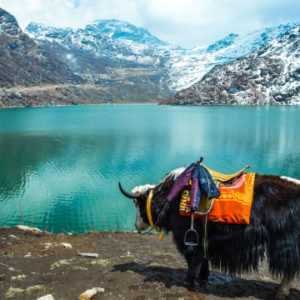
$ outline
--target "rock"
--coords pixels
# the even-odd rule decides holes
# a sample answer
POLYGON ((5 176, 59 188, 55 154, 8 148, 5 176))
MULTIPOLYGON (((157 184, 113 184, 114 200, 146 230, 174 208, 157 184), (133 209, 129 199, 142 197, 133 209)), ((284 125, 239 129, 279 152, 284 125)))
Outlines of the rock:
POLYGON ((29 251, 28 254, 23 257, 31 257, 31 253, 29 251))
POLYGON ((98 258, 99 254, 95 253, 78 253, 78 255, 85 257, 98 258))
POLYGON ((30 226, 20 225, 16 225, 18 226, 14 226, 21 230, 27 231, 38 232, 43 232, 39 229, 34 227, 35 228, 28 227, 30 226))
POLYGON ((71 244, 67 243, 61 243, 62 246, 66 248, 72 248, 71 244))
POLYGON ((92 288, 94 289, 90 289, 86 291, 77 298, 80 300, 88 300, 93 298, 91 297, 93 297, 100 292, 104 292, 104 289, 102 288, 92 288))
POLYGON ((37 299, 38 300, 54 300, 53 296, 50 294, 47 295, 37 299))
POLYGON ((17 238, 17 237, 13 235, 9 235, 9 237, 16 238, 17 238))

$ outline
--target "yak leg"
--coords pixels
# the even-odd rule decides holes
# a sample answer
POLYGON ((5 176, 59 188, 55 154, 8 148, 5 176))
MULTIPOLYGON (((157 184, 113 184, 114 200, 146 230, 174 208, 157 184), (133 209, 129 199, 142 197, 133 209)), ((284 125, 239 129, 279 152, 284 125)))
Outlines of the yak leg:
POLYGON ((273 299, 280 300, 282 300, 286 298, 289 294, 290 287, 293 280, 294 280, 294 276, 285 274, 282 279, 281 282, 278 287, 274 295, 273 299))
POLYGON ((189 284, 193 284, 196 277, 197 269, 201 261, 201 256, 197 252, 195 253, 189 253, 185 255, 185 258, 187 262, 188 266, 188 273, 186 278, 184 281, 184 283, 189 284))
MULTIPOLYGON (((198 278, 200 280, 207 280, 208 277, 210 273, 209 268, 208 260, 206 257, 202 257, 201 262, 201 266, 198 278)), ((202 238, 202 241, 201 246, 204 254, 205 252, 206 254, 206 248, 205 250, 206 244, 206 240, 205 233, 202 238)), ((205 230, 208 230, 206 229, 207 223, 207 216, 204 218, 202 218, 202 225, 205 230)))
POLYGON ((200 271, 199 273, 199 277, 198 275, 199 280, 207 280, 208 277, 210 273, 208 261, 208 259, 204 258, 202 258, 200 271))

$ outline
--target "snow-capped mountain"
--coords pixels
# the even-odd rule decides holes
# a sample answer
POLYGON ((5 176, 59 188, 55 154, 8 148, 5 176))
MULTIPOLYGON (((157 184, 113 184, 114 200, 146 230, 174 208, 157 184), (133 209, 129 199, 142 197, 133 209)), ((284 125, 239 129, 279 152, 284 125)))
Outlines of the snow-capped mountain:
MULTIPOLYGON (((109 37, 92 28, 72 30, 57 28, 48 28, 42 24, 31 23, 26 29, 26 32, 36 39, 35 40, 49 55, 53 56, 67 64, 71 70, 85 78, 89 74, 95 75, 99 78, 116 82, 129 82, 145 86, 145 89, 151 92, 151 84, 153 90, 159 91, 160 97, 167 98, 174 94, 162 82, 162 78, 167 77, 168 68, 166 67, 169 57, 169 52, 161 49, 157 49, 146 44, 123 39, 109 37)), ((154 96, 150 93, 152 98, 154 96)))
POLYGON ((178 46, 173 46, 166 42, 159 39, 153 35, 146 29, 134 26, 134 25, 127 22, 117 20, 113 19, 112 20, 98 19, 91 24, 86 26, 85 30, 93 30, 100 33, 105 36, 108 36, 113 39, 118 39, 124 41, 132 41, 136 43, 143 44, 147 45, 153 48, 160 49, 182 49, 178 46))
MULTIPOLYGON (((137 42, 130 39, 120 38, 112 38, 108 35, 103 35, 96 25, 90 25, 86 26, 86 29, 79 29, 75 30, 68 28, 62 28, 48 27, 42 24, 30 23, 25 30, 31 37, 40 41, 45 41, 58 44, 70 50, 78 50, 87 52, 90 56, 93 53, 96 57, 108 57, 114 60, 127 60, 138 64, 151 65, 155 65, 160 64, 160 57, 164 56, 162 50, 157 50, 153 47, 148 46, 144 38, 139 39, 142 42, 137 42)), ((148 43, 150 43, 150 38, 156 42, 158 41, 162 42, 149 34, 149 38, 148 43)), ((94 22, 94 24, 100 24, 100 22, 94 22)), ((121 22, 129 25, 129 23, 121 22)), ((140 28, 134 27, 138 30, 140 28)))
POLYGON ((26 27, 25 31, 31 38, 36 39, 41 39, 46 38, 44 37, 48 34, 54 33, 52 34, 65 34, 72 33, 75 31, 71 28, 55 28, 57 27, 46 26, 40 23, 36 23, 32 22, 26 27))
POLYGON ((168 105, 202 105, 249 104, 253 105, 260 104, 300 104, 300 26, 298 26, 287 32, 282 36, 271 41, 244 57, 239 58, 233 62, 217 66, 209 72, 198 82, 189 88, 182 91, 176 95, 161 103, 168 105))
POLYGON ((194 48, 190 50, 180 50, 170 51, 171 60, 170 67, 169 77, 166 83, 170 89, 178 91, 187 88, 197 82, 209 71, 216 65, 223 64, 233 61, 237 58, 247 55, 267 42, 284 35, 288 31, 300 24, 300 23, 289 23, 287 24, 254 31, 242 36, 235 34, 231 34, 209 46, 203 46, 194 48))
MULTIPOLYGON (((90 58, 93 54, 95 58, 108 60, 114 65, 126 64, 130 63, 135 64, 135 67, 153 67, 159 69, 159 75, 156 76, 156 81, 159 79, 160 86, 168 87, 174 93, 190 86, 197 82, 216 65, 223 64, 233 61, 237 58, 247 55, 267 42, 279 37, 296 26, 300 23, 291 23, 274 27, 257 30, 243 36, 235 34, 230 34, 226 37, 216 42, 211 45, 198 47, 188 50, 179 49, 162 41, 150 34, 148 30, 137 27, 129 23, 115 20, 102 20, 100 19, 82 29, 60 28, 48 27, 42 24, 31 23, 27 26, 26 31, 31 36, 39 41, 41 45, 47 43, 48 47, 51 44, 59 45, 69 50, 68 59, 63 59, 63 54, 59 58, 65 61, 73 71, 80 72, 79 67, 84 65, 78 63, 78 56, 75 52, 79 50, 81 57, 85 52, 90 58)), ((90 66, 83 69, 91 70, 90 66)), ((52 55, 56 55, 54 51, 52 55)))
MULTIPOLYGON (((99 19, 88 25, 83 29, 92 32, 100 33, 102 36, 106 36, 112 39, 116 39, 125 42, 131 41, 136 43, 141 44, 147 45, 155 49, 169 50, 176 49, 181 49, 181 46, 173 46, 166 42, 159 39, 153 35, 146 29, 134 26, 134 25, 127 22, 113 19, 111 20, 99 19)), ((58 28, 42 25, 44 24, 31 22, 26 28, 26 32, 34 39, 42 39, 50 33, 54 34, 61 33, 63 34, 74 33, 78 31, 71 28, 58 28)))

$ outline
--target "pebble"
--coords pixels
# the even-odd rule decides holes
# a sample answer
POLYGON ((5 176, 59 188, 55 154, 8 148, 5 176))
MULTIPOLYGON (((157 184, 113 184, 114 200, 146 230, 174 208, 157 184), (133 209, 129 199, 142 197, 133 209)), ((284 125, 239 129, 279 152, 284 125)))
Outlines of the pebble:
POLYGON ((23 257, 31 257, 31 253, 29 251, 28 254, 23 257))
POLYGON ((104 289, 102 288, 92 288, 94 289, 90 289, 86 291, 77 298, 80 300, 89 300, 93 297, 100 292, 104 292, 104 289))
POLYGON ((72 248, 71 244, 67 243, 61 243, 62 246, 66 248, 72 248))
POLYGON ((98 258, 99 254, 95 253, 78 253, 78 255, 86 257, 97 258, 98 258))
POLYGON ((17 238, 17 237, 13 235, 9 235, 9 237, 16 238, 17 238))
POLYGON ((38 300, 54 300, 53 296, 50 294, 47 295, 37 299, 38 300))

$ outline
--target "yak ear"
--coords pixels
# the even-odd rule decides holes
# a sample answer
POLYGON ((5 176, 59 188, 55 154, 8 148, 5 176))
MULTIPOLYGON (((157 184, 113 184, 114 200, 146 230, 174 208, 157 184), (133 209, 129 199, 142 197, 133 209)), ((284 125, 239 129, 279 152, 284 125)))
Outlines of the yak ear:
POLYGON ((132 194, 125 191, 122 187, 121 183, 119 181, 119 186, 120 190, 124 196, 128 197, 126 198, 135 199, 137 198, 141 195, 139 194, 132 194))

